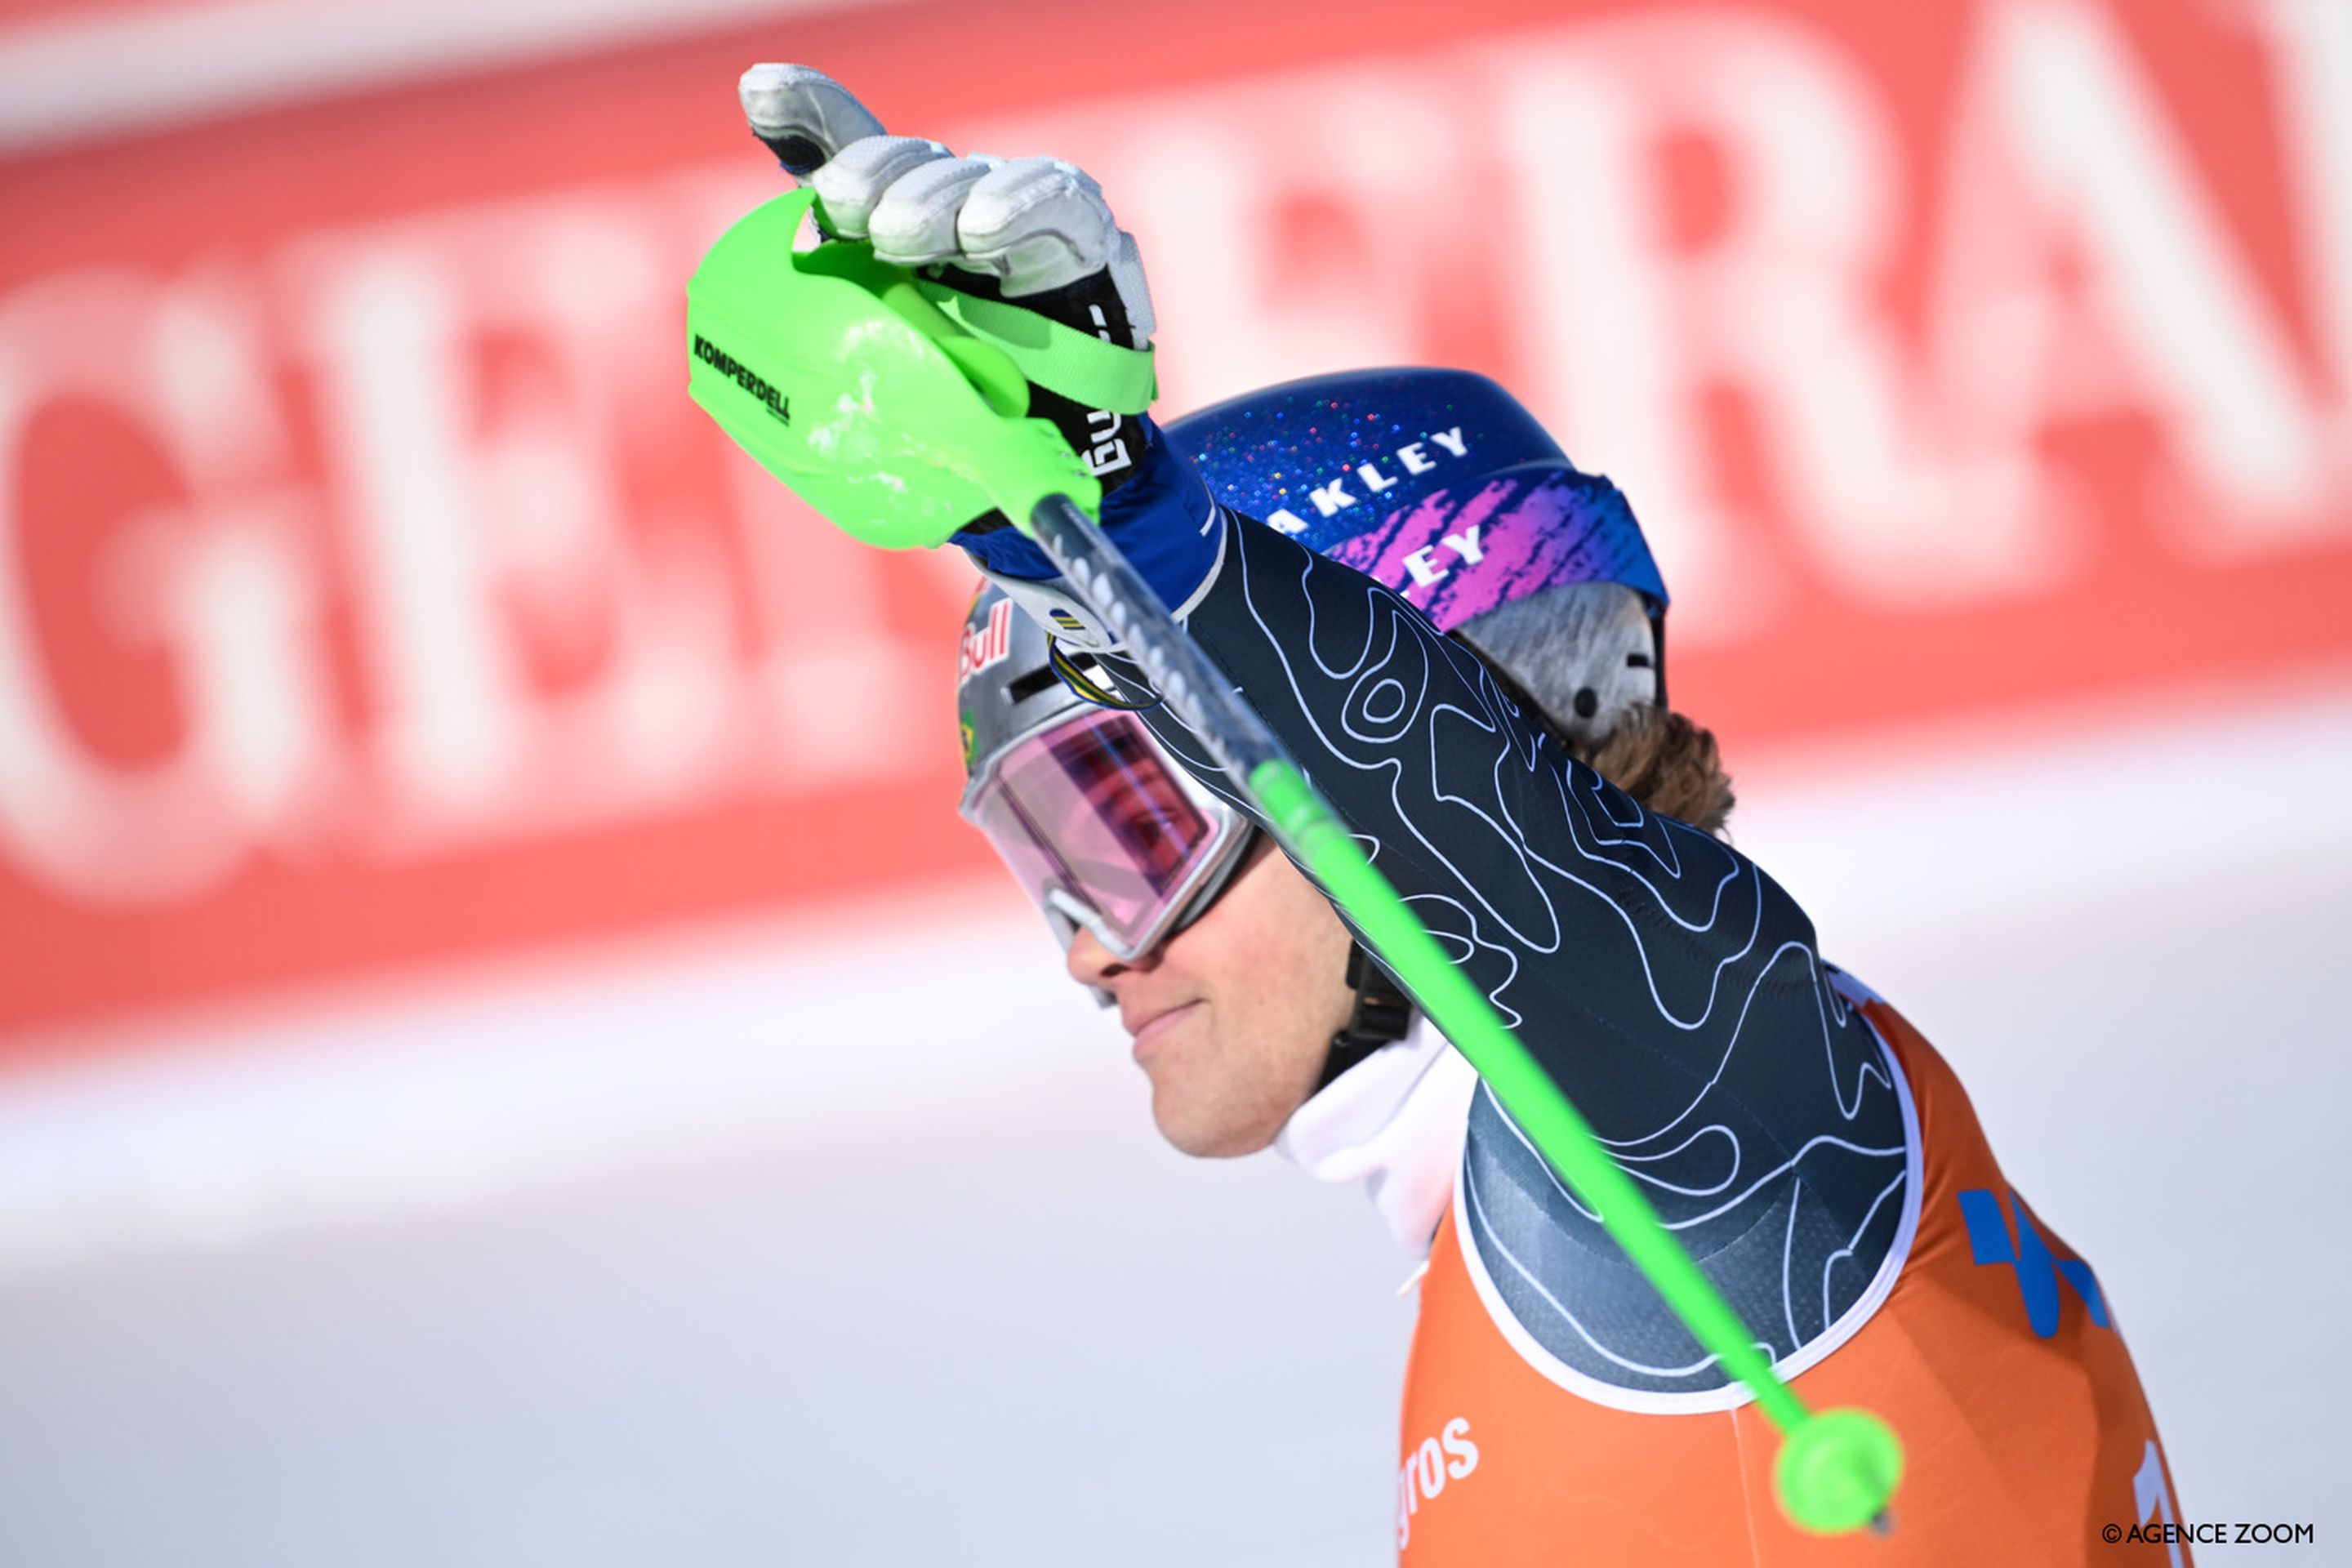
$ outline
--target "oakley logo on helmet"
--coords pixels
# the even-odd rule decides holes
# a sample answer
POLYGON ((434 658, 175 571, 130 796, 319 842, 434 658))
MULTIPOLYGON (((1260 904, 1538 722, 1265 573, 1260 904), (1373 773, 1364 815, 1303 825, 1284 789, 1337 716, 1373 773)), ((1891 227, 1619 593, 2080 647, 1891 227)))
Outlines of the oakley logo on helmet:
POLYGON ((1402 556, 1402 563, 1414 582, 1423 586, 1433 585, 1450 574, 1450 567, 1434 563, 1440 548, 1450 550, 1464 564, 1475 565, 1484 559, 1484 551, 1480 542, 1481 524, 1473 524, 1459 533, 1446 533, 1437 543, 1412 550, 1402 556))
MULTIPOLYGON (((1358 504, 1360 499, 1346 487, 1351 478, 1362 485, 1367 499, 1374 499, 1401 481, 1397 477, 1382 470, 1377 462, 1365 462, 1328 483, 1309 489, 1309 499, 1321 518, 1333 516, 1343 508, 1358 504)), ((1433 432, 1395 449, 1392 461, 1408 478, 1431 472, 1444 458, 1430 452, 1431 444, 1457 458, 1466 456, 1468 444, 1460 426, 1440 432, 1433 432)), ((1276 510, 1263 521, 1286 534, 1297 534, 1310 525, 1287 508, 1276 510)))

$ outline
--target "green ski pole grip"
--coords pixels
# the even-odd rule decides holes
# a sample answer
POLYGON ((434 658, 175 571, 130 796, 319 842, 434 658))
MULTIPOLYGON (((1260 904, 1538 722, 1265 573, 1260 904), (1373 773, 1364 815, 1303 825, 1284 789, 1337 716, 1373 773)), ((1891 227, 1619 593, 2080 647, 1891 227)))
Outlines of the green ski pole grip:
POLYGON ((912 274, 877 259, 869 244, 798 245, 814 193, 806 189, 778 197, 748 214, 709 249, 688 286, 688 394, 753 458, 846 533, 881 548, 933 547, 996 506, 1021 521, 1046 496, 1068 497, 1083 509, 1099 506, 1100 485, 1048 420, 1028 416, 1028 379, 1009 350, 969 330, 928 297, 912 274))
POLYGON ((1250 792, 1277 834, 1488 1084, 1503 1107, 1704 1346, 1746 1385, 1784 1435, 1774 1485, 1784 1513, 1801 1528, 1827 1533, 1881 1521, 1904 1466, 1900 1443, 1882 1421, 1858 1409, 1810 1414, 1570 1103, 1373 866, 1242 696, 1213 668, 1092 521, 1100 486, 1048 421, 1026 416, 1028 383, 1084 389, 1104 407, 1150 401, 1149 357, 1045 333, 961 303, 952 318, 910 274, 877 261, 868 246, 833 244, 803 250, 795 241, 814 195, 803 190, 757 208, 711 247, 688 289, 689 393, 751 455, 846 532, 883 548, 935 545, 992 506, 1033 534, 1076 591, 1137 658, 1167 705, 1250 792))

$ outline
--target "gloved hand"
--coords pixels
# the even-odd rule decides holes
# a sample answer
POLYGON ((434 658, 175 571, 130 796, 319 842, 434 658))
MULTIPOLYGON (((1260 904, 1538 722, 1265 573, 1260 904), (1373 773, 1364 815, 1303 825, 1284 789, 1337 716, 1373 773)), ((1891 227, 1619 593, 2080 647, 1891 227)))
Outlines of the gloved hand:
MULTIPOLYGON (((761 63, 743 73, 738 93, 750 126, 789 173, 815 187, 819 229, 831 240, 870 240, 877 258, 923 273, 961 294, 1009 304, 1127 348, 1147 348, 1157 323, 1134 237, 1118 227, 1096 180, 1059 158, 957 157, 938 142, 885 134, 878 120, 837 82, 807 66, 761 63)), ((1032 381, 1031 414, 1049 420, 1104 485, 1103 525, 1171 606, 1182 605, 1214 569, 1221 521, 1196 474, 1158 435, 1148 418, 1087 405, 1032 381)), ((1042 552, 992 511, 954 537, 992 576, 1036 580, 1055 575, 1042 552)))

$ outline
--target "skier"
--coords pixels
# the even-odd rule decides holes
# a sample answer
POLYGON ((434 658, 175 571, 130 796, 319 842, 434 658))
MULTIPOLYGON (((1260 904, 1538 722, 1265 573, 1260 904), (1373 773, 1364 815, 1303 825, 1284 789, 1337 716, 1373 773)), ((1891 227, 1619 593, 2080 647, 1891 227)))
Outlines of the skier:
MULTIPOLYGON (((1200 1154, 1282 1146, 1322 1176, 1368 1178, 1391 1228, 1429 1258, 1403 1407, 1396 1539, 1411 1564, 1824 1563, 2110 1562, 2102 1528, 2178 1515, 2154 1423, 2096 1277, 2008 1187, 1950 1068, 1887 1003, 1820 958, 1810 922, 1786 892, 1716 836, 1730 797, 1704 734, 1664 706, 1664 586, 1622 495, 1570 465, 1526 412, 1482 377, 1428 370, 1330 378, 1258 393, 1160 430, 1037 387, 1034 402, 1104 480, 1104 527, 1297 756, 1389 877, 1597 1131, 1777 1365, 1817 1405, 1868 1405, 1903 1433, 1912 1461, 1884 1541, 1801 1535, 1772 1504, 1770 1425, 1673 1317, 1465 1066, 1360 951, 1331 908, 1251 822, 1238 795, 1035 547, 992 513, 955 535, 990 580, 967 622, 959 665, 971 819, 982 827, 1064 940, 1070 973, 1118 1005, 1167 1137, 1200 1154)), ((837 84, 803 67, 760 66, 741 84, 747 117, 788 169, 814 181, 826 237, 871 240, 881 258, 1139 351, 1155 329, 1139 258, 1089 178, 1059 161, 956 158, 937 143, 890 135, 837 84)))

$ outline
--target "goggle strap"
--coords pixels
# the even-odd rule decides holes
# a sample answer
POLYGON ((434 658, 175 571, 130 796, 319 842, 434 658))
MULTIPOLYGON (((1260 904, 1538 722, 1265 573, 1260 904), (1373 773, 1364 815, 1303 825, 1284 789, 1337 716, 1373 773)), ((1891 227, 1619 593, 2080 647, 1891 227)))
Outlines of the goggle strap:
POLYGON ((1351 942, 1345 980, 1356 994, 1350 1022, 1334 1037, 1316 1089, 1318 1093, 1339 1076, 1382 1047, 1406 1037, 1413 1018, 1413 1004, 1385 968, 1371 956, 1360 942, 1351 942))

